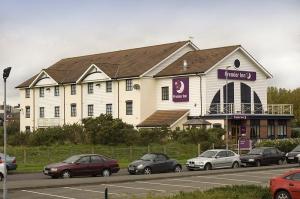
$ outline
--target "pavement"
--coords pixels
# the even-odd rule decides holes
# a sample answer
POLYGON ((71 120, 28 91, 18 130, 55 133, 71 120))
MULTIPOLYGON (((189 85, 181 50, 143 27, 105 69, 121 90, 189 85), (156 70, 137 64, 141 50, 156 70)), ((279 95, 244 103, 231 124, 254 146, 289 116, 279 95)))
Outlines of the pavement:
POLYGON ((81 199, 89 199, 104 198, 104 191, 107 186, 109 193, 109 198, 132 198, 133 195, 136 198, 143 198, 149 194, 156 195, 171 195, 183 191, 204 190, 216 187, 237 184, 253 184, 265 186, 269 184, 269 179, 274 176, 281 174, 285 172, 300 167, 297 165, 277 165, 273 166, 256 167, 233 169, 227 169, 207 171, 190 171, 179 173, 170 173, 146 175, 136 175, 132 176, 128 175, 123 175, 107 177, 74 178, 68 179, 42 179, 26 180, 8 181, 9 198, 35 199, 40 198, 46 199, 50 198, 81 199))

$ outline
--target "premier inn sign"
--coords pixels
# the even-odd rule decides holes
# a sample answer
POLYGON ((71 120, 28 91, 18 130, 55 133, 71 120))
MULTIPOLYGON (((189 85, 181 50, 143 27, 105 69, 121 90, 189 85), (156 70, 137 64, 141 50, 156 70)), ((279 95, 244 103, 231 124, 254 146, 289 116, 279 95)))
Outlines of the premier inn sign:
POLYGON ((188 102, 189 100, 189 78, 176 78, 172 80, 173 93, 172 94, 173 102, 188 102))
POLYGON ((218 78, 221 79, 226 79, 226 75, 227 77, 227 79, 234 80, 238 80, 255 81, 256 79, 256 72, 247 71, 229 70, 222 69, 218 69, 218 78))

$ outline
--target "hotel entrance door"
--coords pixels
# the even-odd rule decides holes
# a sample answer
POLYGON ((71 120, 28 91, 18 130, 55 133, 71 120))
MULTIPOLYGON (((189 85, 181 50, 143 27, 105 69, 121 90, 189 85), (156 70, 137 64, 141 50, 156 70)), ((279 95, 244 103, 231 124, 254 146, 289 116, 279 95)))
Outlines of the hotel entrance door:
POLYGON ((238 143, 238 139, 240 134, 241 128, 241 120, 231 120, 231 135, 232 143, 236 144, 238 143))

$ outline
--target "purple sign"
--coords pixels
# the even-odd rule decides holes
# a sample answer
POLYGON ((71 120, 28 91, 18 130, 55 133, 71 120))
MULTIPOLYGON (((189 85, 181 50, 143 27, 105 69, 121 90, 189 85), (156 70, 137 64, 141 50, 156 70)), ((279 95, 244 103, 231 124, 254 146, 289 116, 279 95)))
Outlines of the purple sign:
POLYGON ((239 141, 239 148, 242 149, 250 149, 251 147, 251 140, 247 139, 245 139, 241 138, 239 141))
POLYGON ((173 93, 172 94, 173 102, 188 102, 189 100, 189 78, 176 78, 172 80, 173 93))
POLYGON ((233 115, 233 119, 240 120, 244 120, 248 118, 244 115, 233 115))
POLYGON ((236 80, 240 80, 255 81, 256 79, 256 72, 247 71, 229 70, 222 69, 218 69, 218 78, 221 79, 226 79, 226 75, 227 77, 227 79, 236 80))

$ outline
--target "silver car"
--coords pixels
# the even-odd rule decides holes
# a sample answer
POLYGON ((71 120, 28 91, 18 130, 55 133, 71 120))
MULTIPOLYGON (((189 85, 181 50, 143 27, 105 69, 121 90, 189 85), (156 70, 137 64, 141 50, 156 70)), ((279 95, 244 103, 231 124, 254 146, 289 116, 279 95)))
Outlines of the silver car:
POLYGON ((237 168, 241 165, 240 156, 232 151, 230 150, 219 149, 216 149, 212 150, 208 150, 204 152, 198 157, 187 160, 186 166, 188 170, 198 170, 200 169, 205 170, 209 170, 219 168, 237 168))

